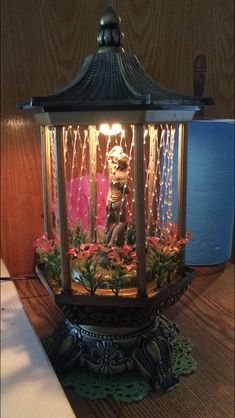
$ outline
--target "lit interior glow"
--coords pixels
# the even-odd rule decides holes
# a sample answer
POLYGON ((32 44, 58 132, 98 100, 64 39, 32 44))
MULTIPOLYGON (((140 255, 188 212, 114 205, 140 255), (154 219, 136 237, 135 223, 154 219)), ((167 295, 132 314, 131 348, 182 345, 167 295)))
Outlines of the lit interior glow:
POLYGON ((121 133, 122 129, 122 125, 120 124, 112 124, 111 126, 108 124, 104 124, 106 123, 102 124, 101 124, 99 129, 102 134, 110 136, 115 135, 121 133))
MULTIPOLYGON (((172 220, 173 172, 175 133, 175 126, 170 124, 155 127, 150 125, 144 132, 144 162, 145 182, 144 205, 147 234, 151 233, 151 228, 155 220, 166 224, 165 228, 170 227, 172 220)), ((127 141, 127 137, 124 129, 118 124, 104 124, 100 127, 102 132, 106 137, 105 145, 101 147, 99 137, 100 131, 95 129, 94 143, 96 150, 98 165, 101 169, 101 176, 100 181, 102 184, 97 191, 97 211, 94 217, 94 231, 97 231, 97 225, 101 226, 101 218, 103 220, 103 207, 106 197, 105 195, 108 178, 108 165, 109 153, 114 144, 124 149, 128 158, 127 163, 126 174, 128 178, 128 184, 131 191, 126 200, 127 226, 127 234, 132 226, 133 219, 135 215, 135 194, 133 172, 134 131, 132 127, 131 143, 127 141), (114 135, 118 131, 120 135, 114 135)), ((92 185, 92 180, 89 176, 89 168, 87 158, 90 140, 88 131, 84 130, 81 136, 79 126, 75 130, 71 127, 64 130, 64 135, 65 163, 69 172, 69 176, 70 180, 67 189, 67 204, 69 213, 77 219, 81 216, 88 219, 88 205, 85 205, 85 212, 81 209, 83 206, 83 197, 85 185, 84 179, 88 177, 88 182, 92 185), (76 194, 76 203, 73 195, 76 194)), ((51 146, 52 180, 52 193, 56 208, 58 207, 58 200, 56 184, 55 180, 56 176, 56 166, 55 143, 54 132, 48 130, 51 146)), ((55 229, 58 230, 58 215, 56 209, 55 214, 55 229)), ((124 201, 123 196, 118 215, 118 219, 123 213, 122 208, 124 201)), ((96 160, 92 160, 93 165, 96 160)), ((125 186, 123 190, 125 196, 125 186)))

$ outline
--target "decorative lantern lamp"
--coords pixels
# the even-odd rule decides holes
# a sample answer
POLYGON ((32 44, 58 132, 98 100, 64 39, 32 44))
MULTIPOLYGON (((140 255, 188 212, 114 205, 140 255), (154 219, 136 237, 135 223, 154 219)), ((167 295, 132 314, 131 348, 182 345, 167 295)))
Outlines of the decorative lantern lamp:
POLYGON ((136 368, 148 379, 156 390, 162 391, 171 389, 178 383, 178 379, 171 371, 170 356, 177 334, 176 325, 159 314, 180 299, 194 277, 194 272, 184 265, 184 249, 187 238, 186 219, 187 124, 201 107, 213 103, 210 98, 197 98, 179 94, 160 86, 145 73, 135 56, 124 52, 122 45, 123 35, 120 31, 120 19, 110 5, 100 20, 101 31, 98 35, 99 50, 88 57, 74 79, 55 95, 43 97, 32 97, 29 103, 20 103, 19 108, 33 110, 36 122, 40 124, 41 136, 45 232, 35 243, 37 257, 36 270, 38 276, 55 301, 62 309, 67 319, 56 332, 53 360, 55 366, 60 372, 76 364, 98 373, 113 374, 136 368), (176 222, 173 223, 172 194, 174 153, 175 138, 178 138, 178 189, 176 222))

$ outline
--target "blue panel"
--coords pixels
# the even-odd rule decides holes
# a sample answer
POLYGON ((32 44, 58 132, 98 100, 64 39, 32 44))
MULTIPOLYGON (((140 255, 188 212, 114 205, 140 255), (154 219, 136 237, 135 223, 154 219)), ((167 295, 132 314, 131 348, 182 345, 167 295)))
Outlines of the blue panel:
MULTIPOLYGON (((211 265, 221 263, 229 259, 231 254, 234 213, 234 121, 227 121, 212 120, 208 121, 194 121, 189 125, 188 146, 188 174, 187 197, 187 230, 193 233, 193 240, 187 245, 186 256, 186 263, 192 265, 211 265)), ((176 140, 176 148, 174 170, 173 199, 173 213, 176 214, 177 197, 177 148, 178 140, 176 140)))

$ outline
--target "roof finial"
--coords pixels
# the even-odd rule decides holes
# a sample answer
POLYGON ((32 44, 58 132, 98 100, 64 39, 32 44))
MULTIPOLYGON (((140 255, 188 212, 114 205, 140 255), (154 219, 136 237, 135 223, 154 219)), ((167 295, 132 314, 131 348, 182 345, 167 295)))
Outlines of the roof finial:
POLYGON ((111 5, 109 5, 102 16, 101 15, 100 22, 101 30, 97 37, 97 40, 100 47, 120 47, 122 44, 122 40, 124 36, 120 31, 120 26, 121 20, 120 18, 113 9, 111 5))

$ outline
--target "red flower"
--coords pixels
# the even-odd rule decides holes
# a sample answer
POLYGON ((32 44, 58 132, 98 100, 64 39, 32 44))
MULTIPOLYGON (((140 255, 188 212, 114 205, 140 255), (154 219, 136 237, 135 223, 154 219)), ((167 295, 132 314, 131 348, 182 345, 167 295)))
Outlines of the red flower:
POLYGON ((124 254, 129 254, 132 250, 132 248, 128 245, 124 245, 122 249, 122 252, 126 253, 124 254))
POLYGON ((169 231, 159 231, 160 236, 156 237, 147 237, 147 242, 159 252, 167 254, 171 254, 174 255, 174 253, 179 253, 179 252, 182 247, 182 245, 186 244, 188 240, 187 238, 183 238, 177 239, 177 235, 176 230, 171 231, 167 230, 169 231))
POLYGON ((83 258, 87 258, 91 255, 92 255, 98 250, 99 246, 99 244, 90 244, 82 243, 80 246, 80 248, 82 255, 83 258))

